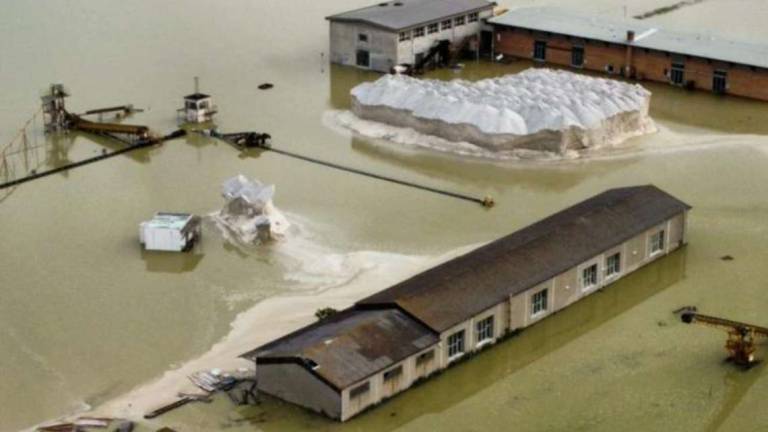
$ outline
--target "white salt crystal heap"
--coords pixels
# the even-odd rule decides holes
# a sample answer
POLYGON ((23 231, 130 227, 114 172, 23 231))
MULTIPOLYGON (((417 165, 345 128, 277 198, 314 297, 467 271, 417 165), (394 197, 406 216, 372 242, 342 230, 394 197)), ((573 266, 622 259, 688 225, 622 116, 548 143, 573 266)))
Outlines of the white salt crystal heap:
POLYGON ((445 81, 417 79, 400 75, 387 75, 374 82, 359 85, 352 90, 352 110, 358 117, 402 127, 411 127, 420 132, 438 136, 453 141, 465 141, 495 150, 506 150, 518 148, 563 152, 567 150, 616 145, 629 137, 654 131, 655 127, 648 115, 651 93, 643 87, 614 80, 594 78, 568 72, 545 69, 530 69, 518 74, 472 82, 461 80, 445 81))
POLYGON ((222 195, 227 201, 220 211, 210 215, 211 219, 219 229, 227 240, 235 244, 248 245, 257 244, 276 237, 283 237, 291 225, 283 214, 275 207, 272 201, 275 191, 274 185, 265 185, 256 180, 250 180, 241 174, 226 180, 222 186, 222 195))

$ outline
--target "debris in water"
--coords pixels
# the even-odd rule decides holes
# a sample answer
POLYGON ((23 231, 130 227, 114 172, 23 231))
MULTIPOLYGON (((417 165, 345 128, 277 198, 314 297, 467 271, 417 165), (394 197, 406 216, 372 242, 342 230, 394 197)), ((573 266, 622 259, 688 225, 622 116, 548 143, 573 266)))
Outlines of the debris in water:
POLYGON ((131 421, 122 421, 122 422, 118 424, 117 429, 116 427, 115 432, 132 432, 134 429, 134 423, 131 421))
POLYGON ((264 83, 262 84, 261 84, 257 87, 261 90, 265 90, 273 88, 275 86, 271 83, 264 83))
POLYGON ((720 259, 724 261, 730 261, 734 260, 734 257, 730 255, 724 255, 726 256, 722 256, 720 259))
POLYGON ((275 238, 283 237, 291 225, 283 214, 273 205, 272 200, 275 190, 274 185, 265 185, 256 180, 250 180, 241 174, 225 181, 222 187, 222 195, 227 202, 218 213, 211 214, 211 218, 218 227, 226 239, 234 243, 248 246, 263 243, 275 238))

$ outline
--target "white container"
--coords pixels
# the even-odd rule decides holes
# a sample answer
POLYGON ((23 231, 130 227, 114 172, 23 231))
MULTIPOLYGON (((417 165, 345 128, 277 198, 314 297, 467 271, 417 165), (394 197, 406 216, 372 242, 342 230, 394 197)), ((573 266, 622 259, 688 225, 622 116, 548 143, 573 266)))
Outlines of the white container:
POLYGON ((143 244, 146 250, 169 251, 173 251, 177 252, 189 250, 200 237, 200 218, 194 215, 185 213, 171 213, 159 212, 151 220, 140 223, 139 235, 140 243, 143 244))

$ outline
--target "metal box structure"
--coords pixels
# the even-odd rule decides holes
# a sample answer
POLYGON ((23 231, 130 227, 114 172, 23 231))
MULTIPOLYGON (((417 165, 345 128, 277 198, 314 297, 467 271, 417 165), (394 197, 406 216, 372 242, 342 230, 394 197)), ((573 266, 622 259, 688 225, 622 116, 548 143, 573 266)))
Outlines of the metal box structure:
POLYGON ((139 231, 140 243, 144 246, 146 250, 167 251, 173 251, 177 252, 190 250, 200 236, 200 218, 194 215, 185 213, 171 213, 159 212, 150 220, 141 223, 139 231))

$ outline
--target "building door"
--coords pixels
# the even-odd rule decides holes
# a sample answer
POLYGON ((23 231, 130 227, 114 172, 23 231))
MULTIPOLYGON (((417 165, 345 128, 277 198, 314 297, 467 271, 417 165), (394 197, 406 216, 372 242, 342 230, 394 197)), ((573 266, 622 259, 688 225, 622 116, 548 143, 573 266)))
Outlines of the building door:
POLYGON ((547 43, 544 41, 534 41, 534 48, 533 59, 539 61, 546 61, 546 53, 547 43))
POLYGON ((574 46, 572 49, 571 61, 571 65, 575 67, 583 67, 584 63, 584 48, 580 46, 574 46))
POLYGON ((366 68, 370 67, 370 54, 368 50, 364 50, 361 49, 357 50, 356 61, 357 66, 366 67, 366 68))
POLYGON ((481 56, 488 57, 492 56, 493 52, 493 32, 485 30, 481 32, 481 37, 480 52, 481 56))
POLYGON ((721 94, 725 94, 727 90, 727 72, 720 70, 716 70, 713 75, 712 90, 714 93, 721 94))
POLYGON ((670 80, 673 84, 678 85, 684 85, 684 75, 685 65, 682 63, 672 63, 670 74, 670 80))

